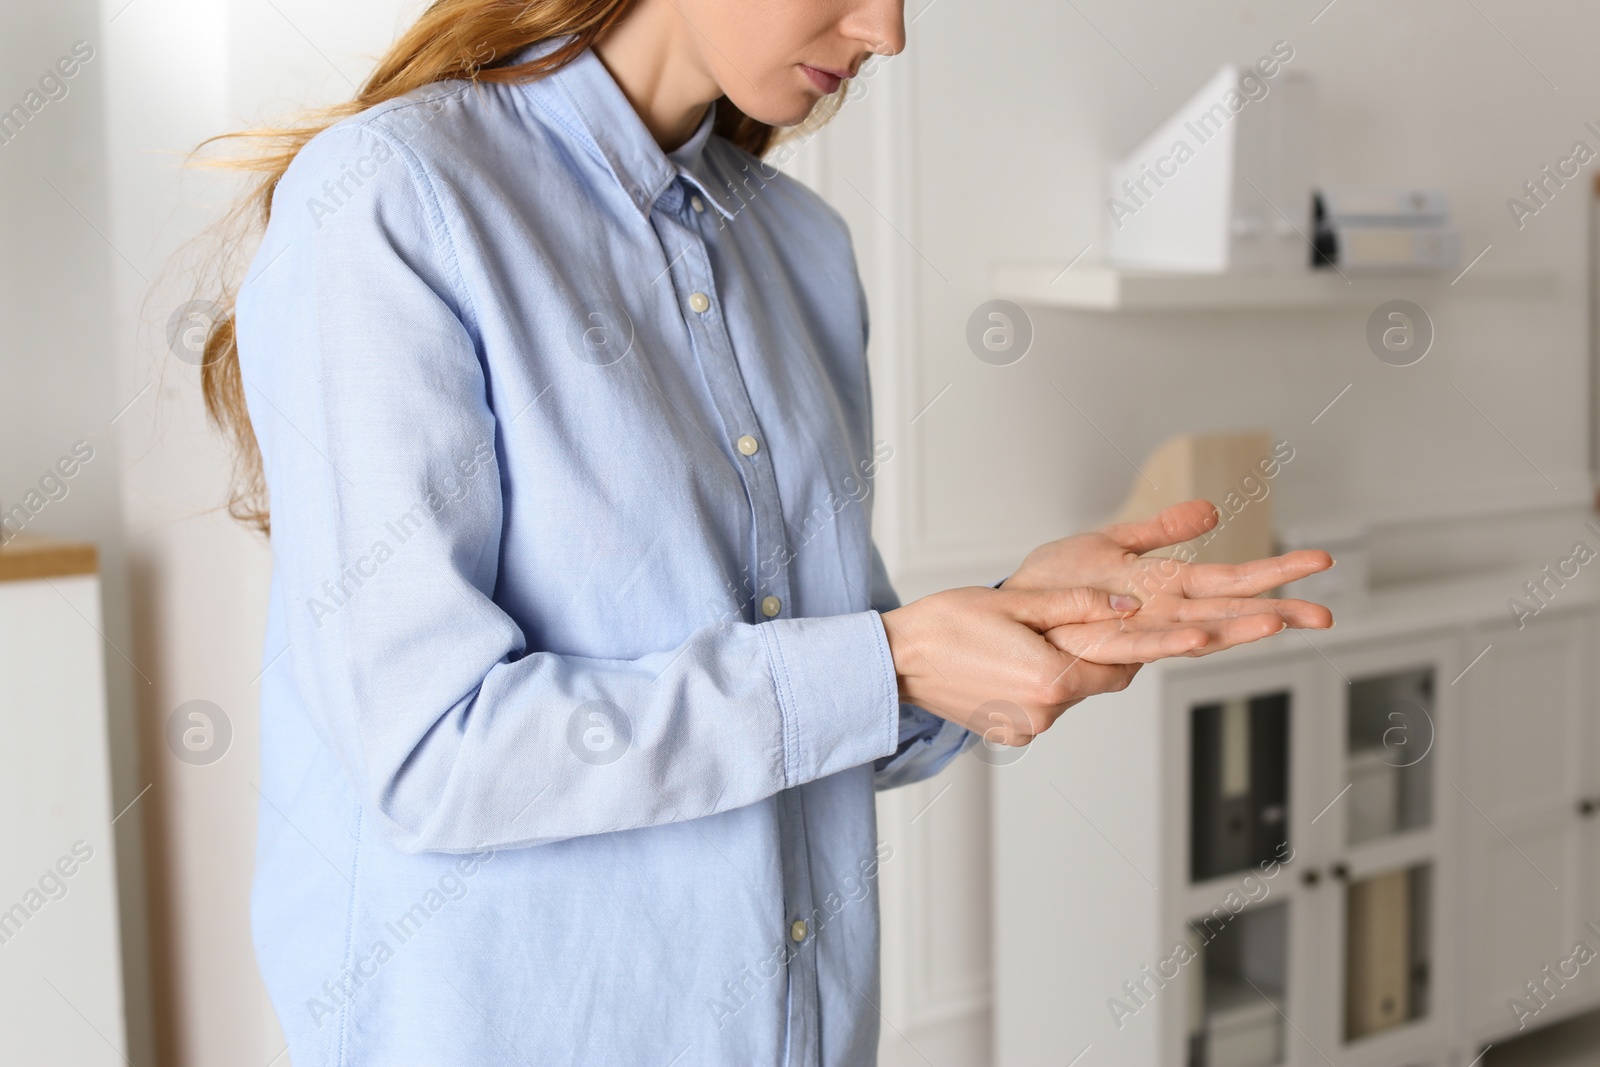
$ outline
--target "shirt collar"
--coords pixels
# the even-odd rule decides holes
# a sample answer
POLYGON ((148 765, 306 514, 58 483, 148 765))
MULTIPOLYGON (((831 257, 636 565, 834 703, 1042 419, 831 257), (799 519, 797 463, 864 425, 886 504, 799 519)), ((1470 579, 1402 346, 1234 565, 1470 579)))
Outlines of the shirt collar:
MULTIPOLYGON (((540 108, 597 159, 604 164, 642 217, 647 217, 660 196, 681 176, 697 187, 724 217, 731 220, 743 204, 715 175, 704 151, 714 125, 716 105, 711 105, 691 139, 670 154, 663 152, 608 70, 590 48, 548 77, 524 85, 540 108)), ((565 37, 535 43, 512 58, 513 63, 524 63, 554 50, 570 39, 565 37)))

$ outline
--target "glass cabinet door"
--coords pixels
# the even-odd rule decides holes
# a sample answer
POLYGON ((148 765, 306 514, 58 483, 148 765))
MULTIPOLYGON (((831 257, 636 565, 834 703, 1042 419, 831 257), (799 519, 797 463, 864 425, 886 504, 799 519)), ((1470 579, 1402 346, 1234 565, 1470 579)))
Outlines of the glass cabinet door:
POLYGON ((1433 814, 1435 761, 1428 758, 1436 735, 1433 708, 1435 673, 1433 666, 1421 666, 1351 678, 1346 701, 1345 754, 1349 793, 1345 800, 1346 845, 1351 847, 1431 825, 1433 814))
POLYGON ((1397 1055, 1421 1054, 1442 1035, 1439 998, 1432 992, 1440 967, 1440 888, 1448 855, 1443 849, 1444 790, 1452 779, 1445 760, 1455 742, 1450 686, 1459 652, 1454 642, 1441 639, 1331 651, 1324 672, 1329 713, 1324 724, 1323 794, 1313 847, 1324 867, 1326 892, 1321 899, 1324 933, 1310 962, 1327 977, 1320 991, 1327 1009, 1317 1029, 1333 1058, 1340 1063, 1394 1062, 1397 1055))
POLYGON ((1190 832, 1190 881, 1198 883, 1249 870, 1273 858, 1287 838, 1288 789, 1290 774, 1290 692, 1281 690, 1191 705, 1190 832))
POLYGON ((1187 940, 1183 1005, 1171 1004, 1174 1038, 1166 1062, 1194 1067, 1297 1067, 1314 1054, 1304 1035, 1317 1004, 1300 970, 1299 959, 1317 937, 1306 903, 1318 903, 1302 879, 1304 843, 1313 833, 1316 739, 1322 731, 1315 706, 1321 700, 1318 677, 1308 657, 1287 657, 1271 662, 1198 672, 1173 682, 1166 699, 1183 742, 1168 768, 1174 833, 1167 860, 1186 882, 1171 918, 1178 937, 1187 940))
POLYGON ((1194 955, 1188 987, 1188 1067, 1270 1067, 1287 1062, 1289 1046, 1287 1020, 1289 984, 1290 902, 1282 901, 1243 909, 1235 915, 1224 907, 1189 920, 1189 938, 1194 955))

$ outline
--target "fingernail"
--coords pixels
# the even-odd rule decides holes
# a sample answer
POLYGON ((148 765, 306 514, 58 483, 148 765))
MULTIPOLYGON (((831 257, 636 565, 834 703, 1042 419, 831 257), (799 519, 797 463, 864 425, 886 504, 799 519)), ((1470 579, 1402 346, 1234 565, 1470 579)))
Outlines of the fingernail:
POLYGON ((1125 595, 1111 595, 1110 600, 1110 605, 1113 611, 1126 612, 1137 610, 1140 605, 1139 601, 1133 597, 1125 595))

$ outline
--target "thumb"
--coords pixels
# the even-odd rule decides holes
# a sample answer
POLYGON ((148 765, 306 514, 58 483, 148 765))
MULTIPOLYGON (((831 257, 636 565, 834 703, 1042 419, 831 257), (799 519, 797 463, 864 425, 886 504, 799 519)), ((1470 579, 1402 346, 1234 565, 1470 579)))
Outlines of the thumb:
POLYGON ((1016 620, 1042 633, 1056 626, 1113 620, 1125 617, 1137 608, 1137 602, 1128 597, 1117 596, 1115 605, 1111 595, 1099 590, 1083 587, 1009 591, 1008 613, 1016 620))

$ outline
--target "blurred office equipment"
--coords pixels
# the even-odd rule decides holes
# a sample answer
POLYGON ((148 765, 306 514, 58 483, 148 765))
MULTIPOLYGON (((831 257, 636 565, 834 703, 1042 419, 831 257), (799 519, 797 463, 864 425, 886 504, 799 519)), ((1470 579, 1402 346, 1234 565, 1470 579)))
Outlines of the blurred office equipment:
POLYGON ((1444 270, 1460 265, 1461 235, 1450 223, 1448 199, 1441 190, 1336 187, 1319 190, 1314 196, 1316 234, 1312 262, 1317 267, 1350 272, 1413 270, 1444 270))
POLYGON ((1398 870, 1351 885, 1347 891, 1346 1038, 1355 1039, 1387 1030, 1413 1017, 1412 986, 1413 967, 1426 962, 1413 960, 1411 931, 1412 883, 1423 868, 1398 870))
POLYGON ((1224 65, 1190 99, 1111 170, 1108 206, 1110 217, 1110 262, 1121 267, 1200 272, 1304 269, 1312 229, 1311 162, 1314 128, 1314 88, 1311 78, 1268 55, 1256 66, 1224 65))
POLYGON ((7 815, 7 847, 0 855, 0 997, 5 1006, 4 1059, 19 1064, 122 1065, 126 1044, 111 807, 97 553, 92 545, 16 539, 0 549, 0 696, 6 743, 0 751, 0 807, 7 815))
POLYGON ((1287 795, 1287 704, 1280 694, 1247 699, 1237 698, 1192 708, 1191 837, 1191 880, 1202 882, 1237 871, 1246 871, 1273 858, 1276 845, 1283 840, 1287 795))

